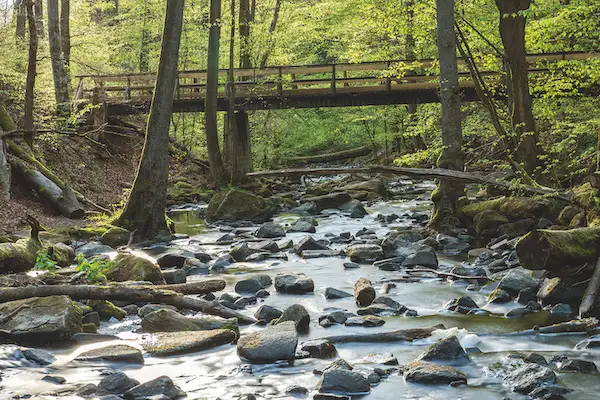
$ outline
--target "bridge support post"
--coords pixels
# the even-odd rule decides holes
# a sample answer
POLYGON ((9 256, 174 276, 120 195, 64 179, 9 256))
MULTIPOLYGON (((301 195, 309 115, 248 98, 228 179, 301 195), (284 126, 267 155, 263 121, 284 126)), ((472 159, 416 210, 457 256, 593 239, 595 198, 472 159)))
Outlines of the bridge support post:
POLYGON ((92 100, 92 105, 93 105, 91 113, 92 119, 92 124, 94 133, 92 139, 103 142, 104 136, 103 134, 104 126, 107 122, 108 118, 107 107, 106 102, 100 102, 100 90, 97 86, 93 89, 92 100))
POLYGON ((234 181, 241 181, 245 179, 245 174, 253 171, 253 166, 251 148, 251 140, 248 115, 246 111, 242 110, 235 111, 236 126, 236 130, 230 132, 232 143, 232 177, 234 181))

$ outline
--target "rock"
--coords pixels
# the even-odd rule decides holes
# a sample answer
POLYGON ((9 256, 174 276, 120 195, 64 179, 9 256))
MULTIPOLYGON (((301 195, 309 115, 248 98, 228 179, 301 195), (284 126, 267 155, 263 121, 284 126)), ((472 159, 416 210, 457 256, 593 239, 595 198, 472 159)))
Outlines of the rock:
POLYGON ((255 234, 256 237, 261 238, 275 238, 284 237, 286 234, 284 230, 280 225, 270 222, 266 222, 261 226, 255 234))
POLYGON ((460 313, 465 314, 473 309, 477 309, 480 307, 470 297, 466 296, 462 296, 462 297, 455 299, 449 301, 444 307, 446 309, 450 311, 454 311, 460 313))
POLYGON ((113 226, 103 233, 100 239, 100 241, 102 244, 110 246, 114 248, 121 246, 127 245, 131 233, 126 229, 119 227, 113 226))
POLYGON ((253 194, 247 191, 235 188, 231 188, 220 191, 213 196, 206 210, 206 218, 210 221, 214 221, 222 219, 227 220, 250 220, 256 222, 265 222, 275 213, 276 208, 269 205, 264 198, 253 194))
POLYGON ((581 341, 575 346, 575 348, 580 350, 585 349, 595 349, 600 348, 600 335, 596 335, 581 341))
POLYGON ((238 341, 237 348, 237 352, 240 357, 256 363, 269 363, 281 360, 285 360, 292 361, 295 357, 295 352, 298 341, 298 338, 294 323, 290 321, 274 326, 270 326, 263 330, 255 332, 242 336, 238 341))
POLYGON ((547 305, 561 303, 579 304, 585 293, 587 286, 585 285, 573 285, 578 281, 575 279, 570 279, 558 277, 553 278, 548 278, 544 279, 537 292, 537 296, 541 301, 543 305, 547 305))
POLYGON ((451 367, 419 361, 413 361, 405 366, 404 372, 404 376, 407 381, 415 383, 428 384, 451 384, 457 382, 466 384, 467 382, 466 376, 461 372, 451 367))
POLYGON ((469 359, 456 336, 453 336, 440 340, 433 344, 418 357, 418 360, 431 361, 442 361, 464 359, 469 359))
POLYGON ((171 249, 161 255, 155 260, 161 269, 176 268, 182 268, 188 258, 194 258, 197 256, 195 254, 189 251, 180 249, 171 249))
POLYGON ((286 387, 285 393, 292 396, 302 396, 306 395, 310 392, 307 388, 297 385, 293 385, 287 388, 286 387))
POLYGON ((237 282, 235 286, 235 293, 249 293, 254 294, 258 291, 264 287, 258 279, 251 278, 249 279, 245 279, 237 282))
POLYGON ((28 360, 40 366, 45 366, 50 365, 56 361, 56 359, 53 355, 46 351, 41 349, 26 349, 22 351, 24 357, 28 360))
POLYGON ((494 291, 489 294, 488 298, 488 302, 491 303, 504 303, 512 301, 512 297, 509 293, 502 289, 498 288, 497 287, 494 291))
POLYGON ((148 314, 142 319, 141 324, 142 328, 147 332, 151 333, 156 332, 200 331, 202 330, 225 329, 229 329, 238 332, 237 318, 226 319, 217 317, 187 317, 169 309, 161 309, 148 314))
POLYGON ((491 236, 495 235, 498 230, 499 226, 506 224, 509 222, 508 218, 498 212, 494 210, 484 210, 474 216, 473 221, 475 230, 478 234, 482 235, 491 236))
POLYGON ((84 352, 78 355, 74 360, 81 361, 101 361, 122 362, 140 364, 144 364, 144 359, 140 350, 136 348, 126 345, 112 345, 84 352))
POLYGON ((354 295, 356 302, 356 304, 362 307, 366 307, 372 303, 376 296, 376 293, 370 281, 365 278, 361 278, 354 284, 354 295))
POLYGON ((555 384, 557 380, 555 373, 551 369, 534 363, 528 363, 507 374, 504 378, 504 382, 515 392, 523 394, 528 394, 538 387, 555 384))
POLYGON ((334 311, 330 313, 319 316, 319 323, 323 326, 324 322, 328 326, 332 324, 341 324, 345 323, 349 316, 356 316, 353 314, 348 313, 341 311, 334 311))
POLYGON ((560 225, 569 226, 574 217, 582 211, 579 207, 569 205, 564 208, 561 211, 559 215, 557 220, 560 225))
POLYGON ((369 315, 380 316, 401 315, 407 310, 405 306, 403 309, 395 308, 390 307, 384 304, 372 304, 368 306, 357 310, 357 314, 361 316, 369 315))
POLYGON ((315 227, 317 224, 314 218, 306 217, 300 217, 288 230, 288 232, 298 232, 315 233, 316 229, 315 227))
POLYGON ((217 330, 203 331, 171 332, 161 332, 153 334, 146 338, 142 344, 143 349, 151 355, 161 356, 186 353, 209 349, 222 345, 234 342, 237 338, 237 334, 233 331, 228 329, 215 329, 217 330))
POLYGON ((516 222, 503 224, 498 227, 498 232, 502 235, 506 235, 507 239, 511 239, 522 236, 526 234, 533 229, 534 229, 536 224, 534 220, 530 218, 526 218, 516 222))
POLYGON ((94 311, 93 311, 84 315, 82 319, 82 324, 89 324, 89 323, 93 324, 97 327, 101 326, 100 325, 100 316, 98 312, 94 311))
POLYGON ((242 262, 246 260, 252 254, 260 252, 260 250, 256 249, 251 249, 248 245, 248 243, 244 242, 232 248, 229 253, 234 260, 238 262, 242 262))
POLYGON ((519 293, 517 297, 517 301, 518 303, 526 305, 527 304, 531 301, 535 301, 537 299, 536 292, 536 291, 531 288, 525 288, 527 289, 522 289, 519 293))
POLYGON ((458 255, 466 251, 471 247, 469 243, 463 242, 458 242, 454 243, 450 243, 443 247, 443 253, 447 255, 458 255))
POLYGON ((386 187, 384 183, 381 179, 372 179, 365 181, 352 183, 336 189, 340 191, 355 192, 361 192, 363 191, 371 193, 385 199, 388 195, 386 187))
POLYGON ((550 387, 542 387, 534 389, 529 395, 531 397, 535 399, 546 400, 568 400, 564 395, 569 393, 573 390, 552 386, 550 387))
POLYGON ((70 246, 63 243, 58 243, 51 246, 48 250, 48 254, 52 260, 56 262, 58 266, 63 267, 67 267, 74 263, 75 257, 75 253, 74 248, 70 246))
POLYGON ((514 268, 507 273, 501 280, 499 283, 498 288, 502 289, 515 297, 521 290, 526 289, 530 289, 537 290, 540 284, 540 280, 532 276, 531 272, 522 268, 514 268))
POLYGON ((314 283, 312 279, 308 278, 305 274, 301 273, 278 273, 275 277, 274 284, 276 291, 281 293, 298 294, 313 292, 314 290, 314 283))
POLYGON ((177 386, 176 386, 170 378, 166 376, 162 376, 134 387, 124 393, 123 397, 128 400, 147 400, 156 398, 162 400, 173 400, 185 397, 187 395, 177 386))
POLYGON ((105 300, 91 300, 87 303, 92 309, 98 313, 101 319, 105 320, 109 320, 112 318, 119 320, 121 320, 127 316, 127 312, 119 307, 115 306, 112 302, 105 300))
POLYGON ((196 258, 190 258, 192 257, 186 259, 182 268, 186 272, 188 276, 191 275, 208 275, 210 266, 196 258))
POLYGON ((360 265, 356 263, 352 262, 344 262, 343 265, 344 269, 355 269, 360 268, 360 265))
POLYGON ((111 395, 112 394, 120 395, 124 393, 128 390, 140 384, 137 380, 130 378, 123 372, 114 370, 104 377, 99 383, 96 390, 96 395, 99 396, 111 395))
POLYGON ((306 236, 295 245, 294 248, 295 253, 299 254, 306 250, 330 250, 327 246, 314 240, 311 236, 306 236))
POLYGON ((493 251, 489 249, 485 248, 475 248, 477 249, 473 249, 469 250, 468 255, 469 258, 476 259, 482 256, 482 255, 491 256, 493 253, 493 251))
POLYGON ((546 361, 545 357, 538 353, 529 353, 524 359, 525 362, 534 363, 541 365, 547 365, 547 361, 546 361))
POLYGON ((82 328, 82 333, 97 333, 98 329, 98 326, 93 323, 82 323, 81 330, 82 328))
POLYGON ((408 256, 405 259, 402 263, 402 266, 407 268, 417 266, 421 266, 427 268, 438 269, 438 261, 434 250, 420 250, 415 253, 408 256))
POLYGON ((360 394, 364 394, 370 392, 370 384, 366 377, 360 373, 343 369, 331 369, 324 372, 320 380, 317 384, 317 390, 321 392, 331 392, 351 395, 360 394))
POLYGON ((328 257, 333 257, 341 255, 339 250, 331 250, 327 249, 329 250, 305 250, 300 253, 301 257, 305 259, 319 258, 328 257))
POLYGON ((297 214, 317 214, 318 212, 318 208, 316 204, 317 203, 311 202, 309 201, 302 204, 297 207, 293 208, 290 212, 297 214))
POLYGON ((152 312, 164 309, 167 309, 176 312, 179 310, 175 307, 170 305, 160 304, 146 304, 138 310, 138 315, 140 318, 144 318, 144 317, 152 312))
POLYGON ((254 315, 257 320, 267 323, 271 322, 273 320, 280 318, 283 312, 276 308, 269 305, 262 305, 256 312, 254 315))
POLYGON ((360 316, 348 318, 345 322, 345 326, 353 326, 372 327, 376 327, 384 325, 386 321, 382 319, 375 316, 369 315, 364 316, 360 316))
POLYGON ((337 354, 337 350, 334 345, 327 340, 322 339, 320 340, 313 340, 306 342, 302 343, 299 350, 298 355, 302 357, 324 359, 336 358, 337 354))
POLYGON ((352 397, 343 395, 329 394, 318 393, 313 396, 313 400, 351 400, 351 398, 352 397))
POLYGON ((391 298, 387 296, 379 296, 371 303, 374 304, 380 304, 385 305, 391 308, 397 310, 401 310, 403 313, 406 309, 406 307, 391 298))
POLYGON ((167 269, 169 270, 164 270, 162 271, 163 277, 165 280, 167 284, 179 284, 186 283, 187 281, 186 276, 187 278, 187 272, 183 269, 167 269))
POLYGON ((402 263, 406 258, 403 256, 399 256, 373 262, 373 266, 377 268, 384 271, 394 271, 398 270, 402 267, 402 263))
POLYGON ((83 397, 90 397, 94 395, 96 393, 97 387, 95 384, 89 384, 83 385, 83 386, 79 388, 75 394, 76 396, 83 397))
POLYGON ((252 277, 254 279, 258 280, 262 286, 262 288, 266 288, 272 285, 273 283, 272 278, 268 275, 264 274, 260 274, 252 277))
POLYGON ((77 254, 82 254, 88 259, 101 254, 110 253, 116 251, 112 247, 95 242, 90 242, 76 249, 77 254))
POLYGON ((283 323, 290 321, 294 322, 296 329, 298 333, 308 333, 310 326, 310 316, 308 312, 305 307, 299 304, 295 304, 286 308, 279 319, 275 323, 275 325, 283 323))
POLYGON ((44 381, 60 385, 66 383, 66 379, 64 377, 58 376, 47 375, 42 378, 43 382, 44 381))
POLYGON ((351 294, 335 288, 334 288, 329 287, 325 289, 324 297, 329 300, 336 299, 346 298, 349 297, 353 297, 353 295, 351 294))
POLYGON ((346 254, 350 257, 351 261, 356 262, 372 262, 383 258, 383 251, 382 247, 377 245, 371 244, 357 244, 352 246, 351 246, 346 250, 346 254))
POLYGON ((452 268, 450 272, 457 275, 468 277, 476 277, 478 276, 485 277, 487 276, 486 272, 484 268, 475 266, 476 267, 468 267, 460 265, 457 265, 452 268))
POLYGON ((344 192, 339 192, 337 193, 332 193, 320 196, 309 197, 305 197, 301 199, 301 203, 311 202, 315 204, 318 212, 327 209, 337 209, 342 205, 349 202, 352 198, 348 193, 344 192))
POLYGON ((551 315, 558 317, 566 318, 570 317, 573 313, 572 309, 571 308, 568 304, 562 303, 560 303, 556 305, 550 310, 551 315))
POLYGON ((566 361, 559 364, 558 369, 562 371, 574 371, 588 373, 597 373, 598 370, 594 362, 578 359, 570 359, 566 361))
POLYGON ((82 310, 67 296, 52 296, 12 301, 0 304, 0 314, 4 317, 11 315, 11 318, 0 318, 0 330, 4 332, 4 337, 18 342, 22 340, 37 342, 41 341, 45 343, 54 341, 69 340, 76 333, 81 331, 82 310))
POLYGON ((119 282, 130 281, 148 281, 157 284, 166 284, 161 271, 157 264, 145 258, 128 253, 121 252, 114 259, 110 267, 103 272, 106 277, 109 281, 119 282))
POLYGON ((340 208, 343 212, 343 213, 347 215, 351 218, 362 218, 368 214, 363 204, 357 199, 354 199, 340 206, 340 208))

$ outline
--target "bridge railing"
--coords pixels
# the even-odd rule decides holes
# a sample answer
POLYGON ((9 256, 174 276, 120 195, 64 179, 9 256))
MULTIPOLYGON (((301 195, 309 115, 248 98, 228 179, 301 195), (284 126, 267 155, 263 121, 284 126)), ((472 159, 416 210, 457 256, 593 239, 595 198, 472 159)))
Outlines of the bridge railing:
MULTIPOLYGON (((235 93, 236 97, 248 98, 266 96, 286 97, 291 96, 306 96, 322 94, 354 93, 401 90, 414 90, 434 88, 438 87, 437 61, 431 59, 413 61, 403 60, 349 64, 335 64, 239 69, 233 70, 235 93)), ((80 80, 75 95, 75 100, 88 99, 95 103, 128 103, 145 102, 151 99, 156 77, 154 73, 98 75, 79 76, 80 80)), ((205 96, 207 72, 203 70, 196 71, 179 71, 174 100, 190 100, 201 99, 205 96)), ((527 60, 532 67, 530 72, 541 72, 548 69, 544 66, 550 62, 565 60, 583 60, 596 57, 600 57, 600 53, 552 53, 528 55, 527 60)), ((218 96, 225 97, 227 92, 227 70, 219 70, 218 96)), ((459 60, 459 72, 462 86, 472 85, 464 60, 459 60)), ((502 64, 499 59, 495 70, 484 71, 482 74, 487 77, 498 75, 502 68, 502 64)))

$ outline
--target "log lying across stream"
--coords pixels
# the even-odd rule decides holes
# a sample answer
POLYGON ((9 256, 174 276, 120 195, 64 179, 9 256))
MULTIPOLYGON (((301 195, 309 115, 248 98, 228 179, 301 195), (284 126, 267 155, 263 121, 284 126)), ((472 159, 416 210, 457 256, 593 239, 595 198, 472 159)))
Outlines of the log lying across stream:
POLYGON ((348 150, 331 153, 322 154, 311 156, 300 157, 296 157, 289 159, 290 163, 296 164, 322 163, 340 161, 353 158, 367 155, 372 152, 372 146, 363 146, 348 150))
POLYGON ((374 166, 364 167, 322 168, 298 168, 256 172, 248 173, 247 176, 256 178, 267 177, 284 177, 308 175, 317 176, 323 176, 345 174, 385 174, 402 175, 433 179, 442 179, 458 181, 469 183, 488 184, 493 186, 542 195, 553 195, 556 197, 569 202, 573 201, 573 194, 561 192, 556 189, 540 186, 533 186, 515 183, 485 176, 478 173, 436 168, 429 169, 425 168, 391 167, 379 165, 374 166))
POLYGON ((369 334, 362 334, 342 335, 326 337, 322 338, 332 343, 381 343, 411 341, 429 337, 436 330, 445 329, 444 325, 439 324, 435 326, 423 328, 416 328, 369 334))
POLYGON ((254 318, 244 315, 221 305, 217 302, 210 302, 202 299, 185 296, 169 290, 159 290, 147 287, 141 288, 110 286, 78 285, 50 285, 46 286, 32 286, 13 288, 0 288, 0 303, 36 297, 46 297, 60 295, 65 295, 75 299, 122 301, 167 304, 182 309, 188 309, 226 318, 237 318, 240 324, 252 324, 257 322, 254 318))

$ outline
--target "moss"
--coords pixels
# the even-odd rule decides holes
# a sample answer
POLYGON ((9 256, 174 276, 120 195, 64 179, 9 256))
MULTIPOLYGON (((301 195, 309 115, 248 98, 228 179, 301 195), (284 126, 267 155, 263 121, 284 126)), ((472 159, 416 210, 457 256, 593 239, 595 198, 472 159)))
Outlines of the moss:
POLYGON ((87 324, 82 324, 81 328, 83 333, 97 333, 97 328, 95 324, 93 323, 85 323, 87 324))
POLYGON ((100 239, 101 243, 115 248, 122 245, 126 245, 128 243, 130 235, 130 231, 121 227, 111 226, 107 231, 103 233, 100 239))
POLYGON ((114 305, 112 302, 104 300, 92 300, 87 303, 91 308, 99 314, 101 318, 108 319, 112 317, 121 320, 127 315, 126 311, 114 305))
POLYGON ((479 234, 495 234, 499 226, 505 224, 509 222, 508 218, 494 210, 484 210, 476 215, 473 219, 475 231, 479 234))
POLYGON ((48 253, 51 259, 56 262, 59 266, 64 267, 68 267, 74 262, 75 258, 75 252, 73 248, 63 243, 58 243, 48 248, 48 253))
POLYGON ((169 205, 186 203, 207 202, 211 199, 214 194, 214 191, 203 187, 194 185, 186 181, 181 180, 170 186, 167 191, 167 204, 169 205))
POLYGON ((266 202, 265 199, 247 191, 237 188, 229 188, 221 191, 214 195, 209 204, 206 211, 207 220, 212 221, 222 219, 264 220, 269 218, 277 209, 266 202))
POLYGON ((145 258, 133 255, 133 254, 122 252, 117 255, 112 264, 108 269, 104 271, 104 274, 109 281, 119 282, 130 281, 149 281, 156 284, 164 284, 165 282, 160 269, 155 263, 145 258))
POLYGON ((74 226, 58 227, 53 229, 42 235, 45 239, 47 236, 58 237, 63 237, 86 241, 102 236, 111 226, 99 225, 91 225, 89 226, 80 227, 78 226, 74 226))

